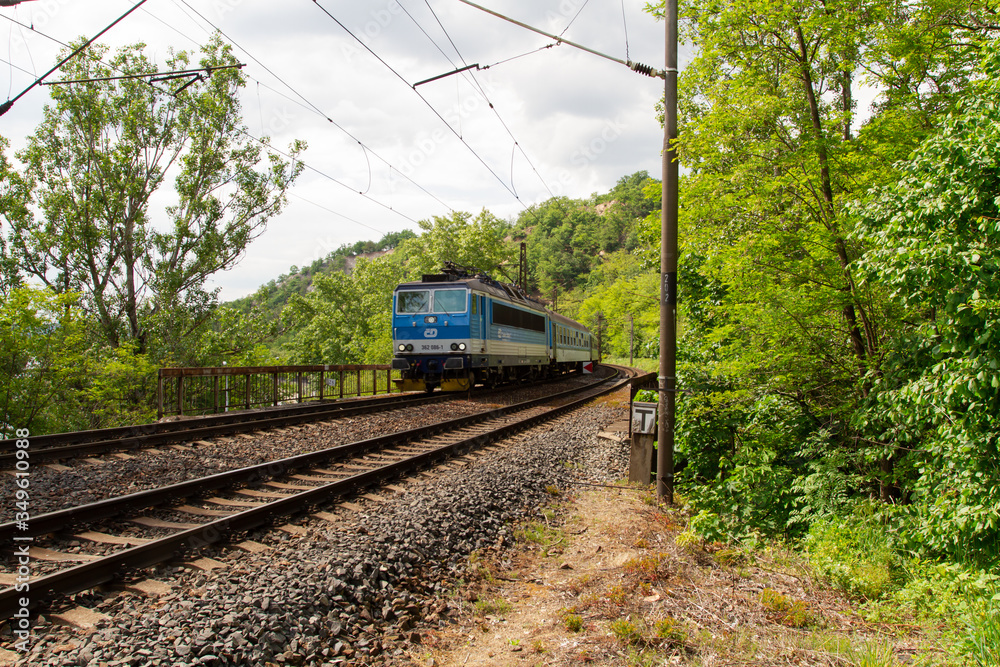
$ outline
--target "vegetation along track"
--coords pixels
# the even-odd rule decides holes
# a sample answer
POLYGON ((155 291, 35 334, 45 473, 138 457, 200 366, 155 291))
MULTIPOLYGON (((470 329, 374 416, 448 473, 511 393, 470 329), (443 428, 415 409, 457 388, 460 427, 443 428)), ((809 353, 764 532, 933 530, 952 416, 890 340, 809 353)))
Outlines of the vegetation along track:
MULTIPOLYGON (((30 458, 33 463, 51 462, 93 456, 115 452, 151 448, 179 442, 188 442, 289 426, 361 414, 451 400, 457 396, 453 393, 437 392, 433 394, 403 394, 336 401, 327 401, 257 410, 234 412, 218 415, 122 427, 37 436, 31 438, 30 458)), ((13 469, 17 461, 15 439, 0 440, 0 470, 13 469)), ((472 393, 480 397, 510 390, 510 386, 493 389, 481 389, 472 393)))
MULTIPOLYGON (((214 475, 33 517, 26 528, 15 523, 0 524, 0 542, 15 544, 14 537, 33 539, 32 553, 52 571, 31 580, 31 603, 35 608, 59 596, 86 590, 115 579, 125 569, 147 567, 196 550, 284 516, 385 483, 411 472, 469 452, 488 443, 553 418, 621 386, 621 370, 618 375, 563 392, 474 415, 214 475), (47 536, 73 534, 72 541, 85 540, 111 552, 105 555, 58 552, 65 541, 47 536), (176 513, 209 519, 199 524, 177 522, 176 513), (161 536, 157 537, 135 536, 136 524, 161 536), (85 563, 60 570, 56 563, 81 560, 85 563), (229 496, 194 499, 209 493, 223 493, 229 496), (185 502, 199 502, 214 509, 180 504, 185 502)), ((9 618, 19 609, 21 594, 12 587, 0 591, 0 618, 9 618)))

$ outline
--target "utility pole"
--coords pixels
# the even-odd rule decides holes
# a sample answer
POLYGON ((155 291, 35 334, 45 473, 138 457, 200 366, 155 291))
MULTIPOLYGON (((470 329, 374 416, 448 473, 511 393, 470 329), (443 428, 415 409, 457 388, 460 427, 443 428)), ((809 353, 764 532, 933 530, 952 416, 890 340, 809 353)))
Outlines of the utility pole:
POLYGON ((604 321, 603 312, 599 311, 597 313, 597 323, 598 345, 598 361, 600 362, 602 359, 603 337, 604 321))
POLYGON ((664 144, 662 156, 661 247, 660 359, 658 381, 658 405, 657 496, 662 501, 673 504, 674 481, 673 467, 676 385, 676 318, 678 245, 677 241, 678 223, 678 167, 675 144, 677 136, 677 102, 678 50, 677 45, 678 11, 677 0, 665 0, 665 57, 664 144))
POLYGON ((633 360, 634 342, 634 317, 630 312, 627 316, 629 320, 630 328, 629 334, 630 346, 630 357, 629 366, 632 367, 634 359, 633 360))
POLYGON ((518 278, 518 284, 522 291, 527 295, 527 270, 526 247, 526 242, 521 241, 520 246, 519 269, 518 278))

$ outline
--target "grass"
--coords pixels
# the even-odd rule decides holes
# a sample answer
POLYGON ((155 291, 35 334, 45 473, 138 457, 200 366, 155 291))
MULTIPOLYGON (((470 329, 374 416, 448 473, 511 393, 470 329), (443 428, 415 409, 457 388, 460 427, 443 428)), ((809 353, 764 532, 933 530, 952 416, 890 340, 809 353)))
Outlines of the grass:
POLYGON ((611 622, 610 627, 611 632, 620 643, 625 646, 633 646, 637 647, 646 644, 645 639, 639 626, 630 619, 617 619, 611 622))
POLYGON ((562 530, 553 528, 546 523, 536 521, 532 521, 523 525, 515 531, 515 536, 518 541, 530 543, 534 544, 541 548, 543 555, 548 556, 550 550, 563 541, 565 536, 562 530))
POLYGON ((498 596, 493 598, 485 598, 477 600, 473 605, 476 614, 480 616, 493 616, 502 617, 508 613, 513 609, 511 603, 498 596))

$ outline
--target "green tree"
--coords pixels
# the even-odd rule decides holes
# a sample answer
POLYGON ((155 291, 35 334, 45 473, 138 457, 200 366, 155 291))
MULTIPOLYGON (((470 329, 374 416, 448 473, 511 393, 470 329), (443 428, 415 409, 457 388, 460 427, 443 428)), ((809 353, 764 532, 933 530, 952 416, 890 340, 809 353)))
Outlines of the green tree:
POLYGON ((30 187, 11 165, 4 152, 10 143, 0 135, 0 296, 5 296, 21 283, 21 275, 16 258, 9 250, 6 237, 7 230, 24 223, 30 216, 27 204, 30 200, 30 187))
MULTIPOLYGON (((237 69, 218 70, 171 96, 141 78, 96 81, 51 86, 54 103, 45 108, 43 121, 18 157, 26 164, 24 181, 38 184, 34 191, 43 220, 14 219, 11 242, 22 271, 62 293, 78 290, 83 296, 82 305, 95 320, 105 341, 113 347, 128 342, 140 353, 156 348, 161 340, 193 334, 207 318, 216 298, 204 285, 210 275, 233 265, 269 220, 283 208, 286 192, 303 167, 295 158, 305 146, 297 141, 290 149, 291 163, 263 150, 262 144, 245 132, 237 93, 246 81, 237 69), (169 177, 174 177, 173 200, 162 219, 151 209, 151 200, 169 177)), ((150 74, 161 69, 144 55, 141 43, 111 54, 106 46, 90 46, 91 57, 76 57, 63 67, 63 80, 99 79, 120 75, 150 74)), ((229 47, 216 35, 202 50, 197 67, 214 68, 236 64, 229 47)), ((172 53, 165 62, 168 69, 186 69, 193 65, 190 52, 172 53)))
POLYGON ((448 216, 434 216, 432 220, 418 222, 423 233, 419 237, 403 240, 397 250, 399 261, 406 265, 410 276, 417 278, 422 274, 437 273, 447 261, 481 270, 491 274, 498 273, 501 267, 513 268, 516 275, 516 253, 504 240, 510 230, 510 225, 485 209, 474 217, 468 212, 455 212, 448 216))
POLYGON ((404 281, 409 270, 394 259, 383 257, 372 261, 360 260, 350 276, 340 273, 317 275, 314 283, 315 289, 306 296, 292 296, 283 315, 289 326, 297 332, 289 347, 292 358, 296 363, 335 364, 355 363, 364 364, 387 363, 392 357, 392 293, 398 283, 404 281))
POLYGON ((902 311, 902 326, 891 342, 892 354, 873 377, 874 392, 857 421, 886 447, 908 452, 896 474, 912 502, 899 512, 907 518, 908 546, 961 560, 994 563, 1000 539, 1000 421, 1000 260, 1000 44, 988 46, 980 77, 963 95, 955 111, 900 169, 898 182, 875 191, 858 209, 858 235, 871 249, 860 262, 867 280, 888 290, 902 311))
POLYGON ((70 415, 74 400, 69 389, 82 381, 85 375, 84 334, 77 307, 78 294, 56 294, 50 289, 18 287, 0 296, 0 437, 7 438, 17 429, 29 429, 35 434, 64 430, 74 425, 71 417, 68 426, 64 418, 70 415))
MULTIPOLYGON (((714 498, 720 508, 732 501, 770 503, 772 497, 751 493, 760 467, 788 480, 799 496, 794 501, 773 499, 775 516, 797 521, 789 503, 814 504, 836 485, 817 485, 815 475, 850 475, 850 492, 874 491, 887 500, 893 497, 899 451, 871 441, 851 418, 857 405, 872 395, 874 375, 896 347, 899 307, 880 283, 858 281, 856 261, 868 252, 867 239, 851 235, 854 220, 845 207, 871 188, 896 181, 895 163, 911 151, 956 101, 955 93, 980 76, 973 67, 982 38, 997 29, 989 3, 937 0, 916 3, 796 2, 691 0, 681 5, 682 34, 696 49, 696 56, 681 76, 679 156, 689 171, 682 184, 681 315, 695 330, 685 340, 683 375, 700 394, 686 393, 680 402, 679 450, 701 448, 717 454, 680 473, 694 479, 713 474, 731 492, 714 498), (882 93, 867 122, 858 123, 856 99, 859 83, 882 93), (685 409, 704 413, 718 405, 720 419, 684 420, 685 409), (774 462, 791 468, 779 474, 774 462)), ((656 243, 658 222, 651 220, 642 237, 656 243)))

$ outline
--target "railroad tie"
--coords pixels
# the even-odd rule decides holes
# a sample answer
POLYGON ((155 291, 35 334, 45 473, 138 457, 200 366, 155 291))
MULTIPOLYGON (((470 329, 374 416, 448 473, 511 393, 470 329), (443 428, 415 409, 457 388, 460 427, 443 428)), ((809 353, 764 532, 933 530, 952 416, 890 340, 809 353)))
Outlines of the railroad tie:
MULTIPOLYGON (((239 489, 234 491, 234 493, 251 497, 266 498, 284 498, 289 497, 289 494, 262 491, 251 489, 239 489)), ((296 488, 302 488, 301 486, 296 488)))
POLYGON ((233 513, 229 511, 212 510, 196 507, 189 505, 183 505, 171 509, 177 512, 198 516, 215 517, 220 517, 229 516, 233 513))
POLYGON ((29 550, 29 555, 32 559, 37 560, 51 562, 84 562, 100 560, 101 556, 79 553, 66 553, 39 547, 31 547, 29 550))
POLYGON ((222 506, 242 508, 250 508, 262 506, 267 503, 255 502, 247 500, 234 500, 218 497, 205 498, 205 502, 222 506))
POLYGON ((246 540, 235 545, 235 547, 240 549, 249 553, 262 553, 271 550, 271 547, 251 540, 246 540))
POLYGON ((148 517, 139 517, 129 520, 133 523, 153 528, 160 528, 178 530, 186 530, 199 527, 203 524, 191 523, 171 522, 148 517))
POLYGON ((305 491, 310 490, 317 487, 308 486, 296 485, 270 481, 263 484, 273 488, 301 491, 305 491))
POLYGON ((74 537, 103 544, 110 544, 126 546, 137 546, 151 541, 150 539, 127 536, 116 536, 94 531, 88 531, 74 535, 74 537))
POLYGON ((77 607, 64 612, 50 614, 49 619, 57 623, 74 627, 84 630, 93 630, 101 621, 110 621, 110 617, 100 613, 84 607, 77 607))
POLYGON ((307 475, 297 474, 289 476, 292 478, 305 481, 314 482, 328 483, 333 482, 338 480, 334 477, 324 477, 307 475))
POLYGON ((184 563, 184 566, 202 571, 209 571, 226 567, 225 563, 211 559, 207 557, 184 563))
POLYGON ((148 597, 161 597, 169 594, 173 591, 173 587, 169 584, 161 581, 150 579, 145 579, 140 581, 125 585, 122 588, 127 591, 144 595, 148 597))

